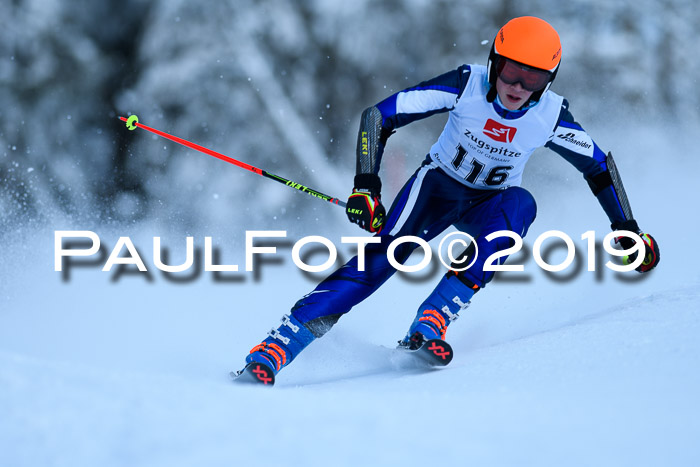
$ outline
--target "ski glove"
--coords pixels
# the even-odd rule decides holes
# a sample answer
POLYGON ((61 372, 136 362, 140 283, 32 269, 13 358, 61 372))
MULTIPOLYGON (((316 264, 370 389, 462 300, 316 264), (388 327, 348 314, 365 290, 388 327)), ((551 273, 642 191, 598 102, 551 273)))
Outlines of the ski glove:
POLYGON ((363 229, 373 233, 379 232, 384 224, 386 214, 385 209, 382 204, 380 195, 381 189, 381 182, 379 176, 372 174, 359 174, 355 176, 354 185, 354 189, 347 202, 346 213, 350 221, 357 224, 363 229))
MULTIPOLYGON (((637 225, 636 221, 632 220, 613 225, 613 230, 628 230, 637 233, 645 245, 644 260, 641 265, 635 269, 641 273, 647 272, 654 268, 660 260, 660 251, 656 240, 649 234, 641 232, 637 225)), ((617 241, 623 249, 629 249, 634 247, 635 242, 632 238, 626 237, 619 237, 617 241)), ((627 265, 633 263, 637 257, 637 251, 630 255, 623 257, 623 264, 627 265)))

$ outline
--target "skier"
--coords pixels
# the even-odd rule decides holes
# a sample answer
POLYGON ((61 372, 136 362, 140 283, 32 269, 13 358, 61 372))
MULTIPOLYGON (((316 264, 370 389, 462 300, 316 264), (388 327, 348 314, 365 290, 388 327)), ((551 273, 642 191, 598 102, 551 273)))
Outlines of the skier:
MULTIPOLYGON (((359 272, 357 256, 325 279, 310 293, 300 299, 282 319, 282 324, 250 352, 246 359, 247 366, 255 364, 261 380, 269 381, 314 340, 324 335, 343 315, 379 288, 396 271, 387 261, 387 247, 395 238, 410 235, 429 241, 452 225, 474 236, 478 254, 473 265, 464 272, 448 271, 421 305, 400 346, 414 350, 430 339, 444 339, 447 327, 493 277, 493 272, 483 271, 484 259, 513 245, 508 236, 489 242, 484 239, 490 233, 506 229, 524 237, 536 214, 536 204, 531 194, 520 186, 524 166, 535 148, 545 146, 556 152, 581 172, 611 222, 612 230, 627 230, 639 234, 645 245, 644 261, 636 270, 646 273, 659 263, 659 248, 652 236, 641 232, 633 217, 611 155, 606 155, 572 117, 567 100, 549 90, 558 70, 562 54, 559 36, 550 24, 536 17, 520 17, 511 20, 499 30, 492 44, 487 65, 466 65, 397 93, 362 112, 358 137, 356 174, 346 210, 349 220, 377 235, 382 243, 366 245, 365 270, 359 272), (380 162, 388 137, 398 128, 440 112, 450 112, 447 124, 420 167, 399 192, 387 214, 381 200, 380 162)), ((395 250, 394 258, 403 264, 417 245, 409 241, 395 250)), ((621 244, 626 250, 635 244, 631 238, 621 237, 621 244)), ((468 248, 465 255, 474 253, 468 248)))

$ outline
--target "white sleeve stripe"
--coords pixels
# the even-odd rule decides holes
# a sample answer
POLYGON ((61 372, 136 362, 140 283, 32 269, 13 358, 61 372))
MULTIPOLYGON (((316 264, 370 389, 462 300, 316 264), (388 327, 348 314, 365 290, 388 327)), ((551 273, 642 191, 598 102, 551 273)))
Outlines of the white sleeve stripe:
POLYGON ((441 109, 450 109, 454 107, 457 96, 456 94, 444 91, 431 89, 429 90, 415 90, 398 93, 396 103, 396 110, 397 114, 409 114, 424 113, 441 109))
POLYGON ((581 155, 593 157, 594 153, 594 144, 590 136, 583 130, 559 126, 553 137, 550 139, 551 143, 581 155))

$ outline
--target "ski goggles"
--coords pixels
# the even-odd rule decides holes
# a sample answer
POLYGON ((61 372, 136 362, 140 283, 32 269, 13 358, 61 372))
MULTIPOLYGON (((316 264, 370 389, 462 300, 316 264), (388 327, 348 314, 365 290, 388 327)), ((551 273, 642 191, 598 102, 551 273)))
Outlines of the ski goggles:
POLYGON ((504 57, 498 57, 496 64, 496 72, 498 77, 505 83, 509 85, 514 85, 519 82, 525 91, 534 92, 544 89, 547 84, 550 80, 552 74, 548 71, 524 65, 504 57))

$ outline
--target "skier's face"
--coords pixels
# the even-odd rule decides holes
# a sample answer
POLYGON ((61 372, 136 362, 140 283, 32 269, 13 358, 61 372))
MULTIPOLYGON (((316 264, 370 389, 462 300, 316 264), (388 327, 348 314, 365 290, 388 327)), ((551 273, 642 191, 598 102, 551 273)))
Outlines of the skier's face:
POLYGON ((533 92, 525 90, 519 81, 511 85, 504 82, 499 78, 496 79, 496 89, 501 102, 507 110, 518 110, 522 105, 526 103, 533 93, 533 92))

